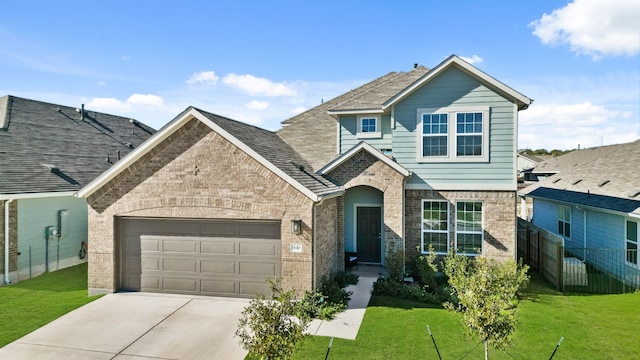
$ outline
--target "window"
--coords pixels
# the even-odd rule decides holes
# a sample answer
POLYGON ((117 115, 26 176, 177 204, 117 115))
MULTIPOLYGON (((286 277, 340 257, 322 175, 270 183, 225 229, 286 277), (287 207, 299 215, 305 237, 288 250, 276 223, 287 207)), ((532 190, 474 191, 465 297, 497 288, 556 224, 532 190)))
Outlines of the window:
POLYGON ((362 138, 372 138, 381 137, 380 122, 380 116, 358 116, 357 133, 357 137, 362 138))
POLYGON ((422 200, 422 233, 421 250, 423 254, 429 251, 429 246, 432 246, 437 253, 447 253, 449 249, 449 233, 448 229, 449 207, 449 203, 445 201, 436 201, 422 200))
POLYGON ((459 201, 456 205, 456 247, 458 252, 467 255, 477 255, 481 253, 484 233, 483 228, 483 203, 480 201, 459 201))
POLYGON ((638 248, 639 228, 637 222, 626 220, 626 237, 625 245, 626 253, 626 260, 627 262, 640 267, 640 263, 638 261, 638 248))
POLYGON ((443 156, 448 156, 448 114, 423 114, 422 129, 423 136, 422 147, 422 157, 443 156))
POLYGON ((452 107, 433 109, 418 109, 418 161, 425 162, 489 162, 488 154, 489 142, 488 128, 489 124, 489 107, 468 107, 456 106, 452 107))
POLYGON ((570 207, 564 206, 558 206, 558 233, 563 236, 567 238, 571 238, 571 211, 570 207))
POLYGON ((483 123, 482 119, 483 115, 480 111, 473 113, 456 113, 456 131, 457 135, 456 142, 456 156, 482 156, 483 150, 482 138, 483 136, 483 123))

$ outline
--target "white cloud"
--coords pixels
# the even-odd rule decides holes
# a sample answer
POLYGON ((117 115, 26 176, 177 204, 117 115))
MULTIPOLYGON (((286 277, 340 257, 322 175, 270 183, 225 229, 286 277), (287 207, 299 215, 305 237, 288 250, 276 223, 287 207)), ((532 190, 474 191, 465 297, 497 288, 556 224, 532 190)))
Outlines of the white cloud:
POLYGON ((98 85, 101 86, 101 87, 106 85, 106 83, 102 81, 98 81, 98 85))
POLYGON ((121 55, 121 59, 122 61, 126 61, 130 60, 130 56, 125 55, 121 55))
POLYGON ((223 79, 223 83, 227 85, 244 91, 252 95, 258 95, 274 97, 285 96, 297 96, 298 92, 289 84, 285 82, 283 83, 277 83, 265 78, 261 78, 248 74, 239 75, 232 73, 227 75, 223 79))
POLYGON ((632 112, 626 111, 614 110, 587 102, 582 103, 564 104, 535 104, 519 114, 519 148, 573 149, 579 146, 583 148, 616 143, 630 142, 638 139, 638 123, 632 119, 632 112))
POLYGON ((185 83, 192 85, 198 84, 202 84, 208 86, 214 86, 218 83, 219 78, 214 71, 204 71, 192 74, 190 78, 185 83))
POLYGON ((164 100, 158 96, 150 94, 145 95, 141 94, 132 94, 127 100, 123 101, 113 98, 93 98, 87 103, 87 107, 99 111, 111 113, 129 113, 137 107, 162 107, 164 104, 164 100))
POLYGON ((562 8, 554 10, 551 14, 543 14, 541 18, 528 25, 534 29, 533 34, 539 37, 543 44, 549 45, 568 44, 575 53, 588 55, 595 59, 608 55, 613 56, 625 55, 632 56, 640 53, 640 2, 636 0, 621 0, 611 1, 589 0, 576 0, 562 8))
POLYGON ((475 54, 470 57, 467 57, 461 56, 461 59, 473 65, 473 64, 477 64, 483 62, 483 59, 479 56, 475 54))
POLYGON ((253 100, 246 105, 247 108, 253 110, 264 110, 268 108, 269 107, 269 103, 266 101, 261 101, 253 100))

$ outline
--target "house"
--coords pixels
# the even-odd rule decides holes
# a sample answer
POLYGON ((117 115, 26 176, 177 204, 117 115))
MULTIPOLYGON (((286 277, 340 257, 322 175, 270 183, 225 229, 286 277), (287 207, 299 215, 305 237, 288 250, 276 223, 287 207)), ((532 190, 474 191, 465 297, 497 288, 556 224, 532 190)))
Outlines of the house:
POLYGON ((76 192, 134 149, 156 131, 151 128, 131 119, 91 111, 26 99, 9 95, 0 97, 0 210, 0 247, 4 256, 0 266, 6 284, 86 261, 79 256, 84 242, 86 248, 87 236, 87 209, 86 200, 73 196, 76 192))
POLYGON ((284 286, 304 290, 318 287, 322 277, 343 268, 345 252, 355 253, 360 263, 385 264, 385 253, 404 250, 409 261, 433 245, 440 254, 453 247, 468 255, 484 254, 497 259, 515 259, 517 112, 527 108, 531 100, 454 55, 432 69, 417 66, 409 72, 393 72, 283 122, 283 129, 273 133, 198 109, 189 107, 130 154, 77 193, 89 203, 89 290, 92 294, 126 290, 246 297, 265 290, 265 278, 282 277, 284 286))
POLYGON ((538 181, 536 177, 531 175, 535 168, 537 164, 544 161, 544 159, 538 156, 522 153, 518 153, 517 163, 518 179, 522 182, 538 181))
POLYGON ((541 171, 553 171, 554 175, 521 191, 520 195, 533 199, 532 223, 551 232, 562 236, 566 253, 592 265, 600 271, 611 274, 622 280, 640 285, 640 262, 637 251, 640 234, 640 181, 637 175, 637 163, 640 159, 640 140, 631 143, 576 150, 560 157, 548 160, 538 165, 541 171))

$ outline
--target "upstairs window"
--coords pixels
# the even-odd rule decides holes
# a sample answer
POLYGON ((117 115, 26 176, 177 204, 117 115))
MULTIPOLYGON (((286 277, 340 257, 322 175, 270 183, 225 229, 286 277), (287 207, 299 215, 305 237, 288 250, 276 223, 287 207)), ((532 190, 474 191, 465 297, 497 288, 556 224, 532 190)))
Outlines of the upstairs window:
POLYGON ((489 107, 474 107, 454 106, 445 108, 431 109, 418 109, 418 162, 489 162, 489 136, 488 132, 489 124, 489 107))
POLYGON ((448 154, 448 114, 422 114, 422 120, 422 157, 433 157, 442 156, 446 157, 448 154))
POLYGON ((357 137, 362 138, 377 138, 381 137, 380 120, 380 116, 358 116, 357 131, 357 137))
POLYGON ((567 238, 571 238, 571 211, 570 207, 564 206, 558 206, 558 233, 563 236, 567 238))
POLYGON ((456 140, 456 156, 482 156, 483 152, 483 114, 480 112, 476 112, 472 113, 456 113, 456 131, 457 135, 456 140))
POLYGON ((639 228, 638 223, 633 221, 627 220, 626 223, 625 250, 626 248, 626 261, 631 264, 636 266, 640 266, 638 255, 638 248, 639 228))

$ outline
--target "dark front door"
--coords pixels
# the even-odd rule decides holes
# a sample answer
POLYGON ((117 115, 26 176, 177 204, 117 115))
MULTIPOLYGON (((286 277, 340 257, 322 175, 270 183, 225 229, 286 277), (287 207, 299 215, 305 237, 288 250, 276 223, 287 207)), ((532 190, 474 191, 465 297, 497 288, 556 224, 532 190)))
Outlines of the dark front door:
POLYGON ((357 254, 359 262, 381 263, 381 211, 380 207, 357 207, 357 254))

